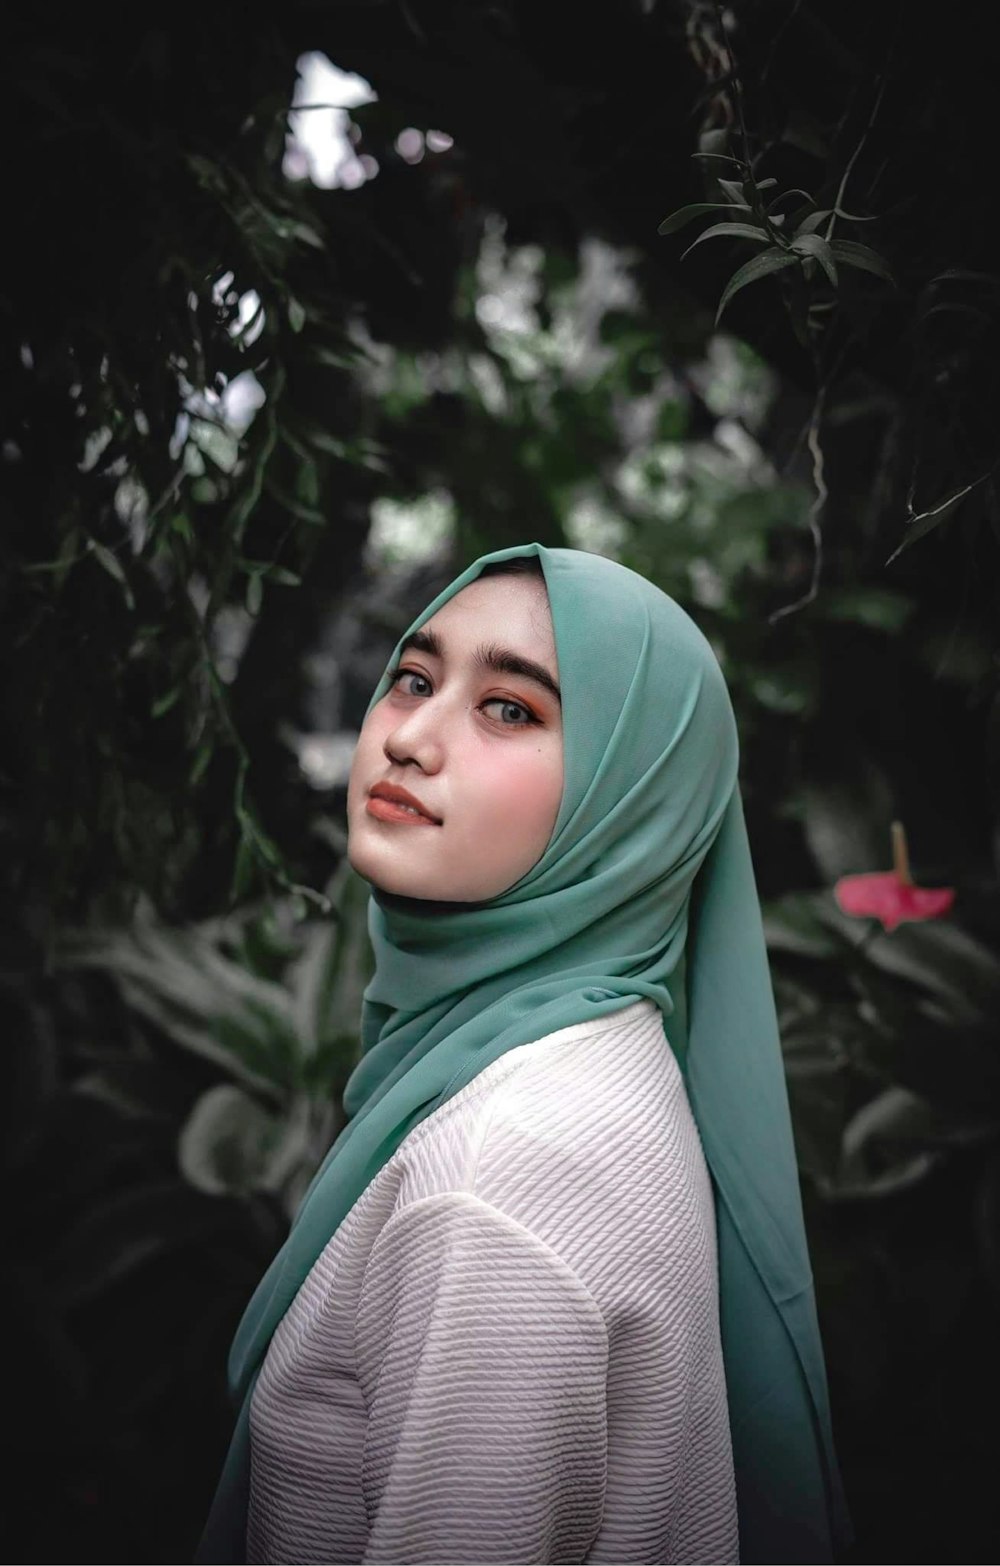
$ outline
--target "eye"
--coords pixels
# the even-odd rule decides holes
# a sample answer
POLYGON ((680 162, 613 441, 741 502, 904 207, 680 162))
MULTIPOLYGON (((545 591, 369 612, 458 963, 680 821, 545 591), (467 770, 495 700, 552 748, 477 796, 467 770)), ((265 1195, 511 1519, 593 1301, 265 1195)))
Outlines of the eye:
POLYGON ((530 711, 520 703, 508 698, 490 698, 482 704, 483 708, 496 705, 506 708, 514 708, 523 714, 526 721, 522 723, 504 724, 504 726, 527 726, 538 721, 530 711))
MULTIPOLYGON (((403 668, 398 668, 389 672, 389 678, 392 686, 398 688, 400 680, 406 677, 424 681, 425 684, 429 684, 425 676, 414 670, 410 670, 403 668)), ((418 694, 420 693, 409 692, 405 694, 418 694)))

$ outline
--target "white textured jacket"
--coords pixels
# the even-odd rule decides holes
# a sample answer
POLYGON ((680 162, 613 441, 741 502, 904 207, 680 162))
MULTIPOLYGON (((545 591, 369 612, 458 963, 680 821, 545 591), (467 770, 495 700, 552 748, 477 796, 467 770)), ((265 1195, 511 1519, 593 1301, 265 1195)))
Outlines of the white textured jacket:
POLYGON ((411 1131, 352 1208, 315 1264, 271 1341, 252 1403, 248 1561, 296 1563, 738 1563, 737 1514, 719 1323, 715 1219, 709 1176, 681 1076, 653 1001, 643 999, 608 1017, 564 1028, 504 1054, 411 1131))

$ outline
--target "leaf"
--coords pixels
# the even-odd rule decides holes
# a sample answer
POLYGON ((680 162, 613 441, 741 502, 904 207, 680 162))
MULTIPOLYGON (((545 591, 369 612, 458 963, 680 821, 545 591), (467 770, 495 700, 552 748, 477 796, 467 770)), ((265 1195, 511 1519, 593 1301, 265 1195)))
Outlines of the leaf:
POLYGON ((986 283, 994 287, 1000 288, 1000 275, 962 268, 948 268, 930 280, 928 287, 932 287, 940 283, 948 281, 965 281, 986 283))
POLYGON ((898 979, 903 979, 939 999, 955 1019, 973 1026, 991 1022, 1000 1012, 1000 968, 994 951, 953 923, 938 922, 931 925, 907 924, 885 937, 871 941, 865 952, 872 964, 898 979))
POLYGON ((890 564, 906 549, 947 520, 955 513, 963 499, 990 475, 986 473, 934 507, 909 519, 903 540, 888 558, 885 565, 890 564))
POLYGON ((814 233, 832 214, 832 209, 819 209, 808 214, 796 228, 796 236, 814 233))
POLYGON ((769 235, 763 228, 741 223, 716 223, 706 230, 681 254, 681 261, 698 245, 709 238, 720 236, 730 236, 754 239, 765 244, 769 243, 769 235))
POLYGON ((241 835, 236 854, 229 892, 229 901, 231 905, 244 898, 254 882, 257 861, 252 842, 245 836, 241 835))
POLYGON ((287 305, 287 314, 290 327, 294 333, 300 333, 305 323, 306 317, 306 311, 298 300, 290 296, 287 305))
POLYGON ((724 310, 736 293, 746 286, 766 276, 799 264, 799 258, 778 247, 773 247, 767 251, 753 258, 738 269, 729 280, 724 290, 716 313, 715 324, 717 326, 724 310))
POLYGON ((797 253, 813 258, 818 262, 833 287, 837 286, 837 272, 830 244, 821 236, 814 234, 799 234, 791 242, 790 248, 797 253))
POLYGON ((768 205, 768 212, 773 212, 776 207, 789 196, 802 196, 811 207, 815 207, 815 200, 808 191, 797 187, 792 187, 782 191, 772 198, 768 205))
POLYGON ((835 1195, 868 1198, 883 1196, 905 1189, 919 1182, 941 1161, 943 1150, 932 1145, 936 1117, 927 1102, 907 1089, 895 1085, 887 1088, 859 1109, 845 1127, 835 1195))
POLYGON ((740 159, 730 155, 714 152, 702 151, 698 151, 691 154, 692 159, 708 159, 726 162, 742 170, 746 168, 746 164, 740 159))
POLYGON ((285 491, 269 478, 264 483, 265 490, 283 507, 293 516, 299 520, 314 526, 325 526, 328 520, 326 515, 316 507, 307 505, 285 491))
POLYGON ((295 1103, 284 1119, 268 1111, 235 1084, 220 1084, 202 1095, 184 1125, 178 1143, 178 1160, 183 1175, 195 1188, 213 1195, 244 1195, 256 1190, 278 1191, 292 1177, 308 1154, 308 1107, 302 1102, 295 1103))
POLYGON ((277 1138, 280 1121, 235 1084, 220 1084, 205 1092, 195 1105, 181 1132, 178 1144, 178 1162, 185 1179, 197 1189, 213 1195, 245 1194, 262 1186, 268 1150, 277 1138))
POLYGON ((744 187, 743 182, 726 179, 720 176, 716 181, 725 192, 730 202, 734 204, 741 204, 745 202, 744 187))
POLYGON ((46 1265, 47 1285, 63 1307, 76 1307, 102 1296, 145 1264, 168 1251, 181 1251, 219 1232, 221 1214, 177 1178, 106 1197, 84 1214, 55 1248, 46 1265))
POLYGON ((89 542, 89 548, 103 569, 121 585, 127 606, 131 610, 135 610, 135 601, 124 570, 114 553, 96 539, 91 538, 89 542))
POLYGON ((294 1025, 305 1047, 317 1048, 332 1035, 359 1036, 363 993, 373 971, 373 957, 367 931, 370 888, 344 858, 339 866, 328 892, 335 906, 334 923, 316 929, 299 961, 290 970, 287 981, 292 992, 294 1025))
POLYGON ((263 592, 262 579, 260 572, 253 572, 248 577, 245 602, 248 614, 255 619, 261 610, 263 592))
POLYGON ((313 248, 323 251, 325 247, 324 241, 314 228, 298 220, 292 225, 291 232, 297 239, 313 248))
POLYGON ((916 610, 916 600, 898 591, 864 586, 829 589, 822 601, 823 617, 830 620, 849 622, 888 634, 901 630, 916 610))
POLYGON ((852 241, 835 239, 830 242, 834 259, 848 266, 869 272, 895 284, 894 276, 883 257, 869 247, 852 241))
POLYGON ((182 688, 178 684, 154 703, 151 709, 151 716, 156 719, 164 715, 175 706, 181 695, 182 688))
POLYGON ((994 316, 989 312, 970 304, 956 301, 942 301, 919 313, 920 320, 924 322, 935 316, 946 314, 965 315, 980 324, 990 325, 994 316))
POLYGON ((765 903, 762 910, 764 930, 768 951, 819 959, 843 959, 846 942, 836 934, 822 917, 820 907, 815 894, 792 893, 765 903))
POLYGON ((677 210, 666 218, 658 225, 657 234, 664 235, 677 231, 695 218, 706 213, 720 210, 730 212, 736 210, 751 211, 750 206, 745 203, 738 204, 728 201, 724 202, 701 202, 687 205, 677 210))

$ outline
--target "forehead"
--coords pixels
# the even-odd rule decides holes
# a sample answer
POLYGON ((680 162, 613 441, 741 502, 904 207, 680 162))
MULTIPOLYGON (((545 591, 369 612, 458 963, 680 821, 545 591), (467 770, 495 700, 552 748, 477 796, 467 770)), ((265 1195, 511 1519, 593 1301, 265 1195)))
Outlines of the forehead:
POLYGON ((547 593, 543 582, 534 577, 516 576, 498 576, 470 582, 423 624, 423 629, 463 639, 503 633, 505 641, 531 642, 550 651, 555 651, 554 631, 547 593))

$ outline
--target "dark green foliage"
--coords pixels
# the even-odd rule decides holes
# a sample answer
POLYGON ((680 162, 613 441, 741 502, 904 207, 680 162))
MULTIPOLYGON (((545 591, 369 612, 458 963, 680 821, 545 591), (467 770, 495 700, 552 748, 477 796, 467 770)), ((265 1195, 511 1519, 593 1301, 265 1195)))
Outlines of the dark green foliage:
POLYGON ((288 5, 262 24, 218 14, 14 26, 5 57, 11 227, 0 286, 6 759, 0 777, 8 1060, 9 1322, 20 1348, 11 1394, 24 1558, 169 1560, 188 1557, 229 1431, 223 1360, 235 1324, 338 1120, 369 959, 343 856, 341 783, 310 785, 296 756, 295 736, 356 730, 391 645, 416 611, 471 557, 525 539, 607 548, 689 606, 719 652, 738 709, 745 799, 766 911, 837 1427, 864 1560, 995 1558, 982 1411, 1000 1392, 994 1321, 1000 1279, 997 569, 995 475, 999 283, 984 220, 995 93, 971 20, 851 5, 740 3, 726 9, 687 3, 545 10, 518 4, 288 5), (354 191, 286 179, 281 162, 297 57, 313 48, 371 81, 378 100, 352 111, 356 149, 378 160, 378 175, 354 191), (887 935, 838 915, 829 891, 839 875, 887 866, 889 821, 907 822, 918 880, 958 888, 952 919, 887 935), (386 508, 426 505, 452 516, 451 544, 414 566, 377 539, 386 508), (251 372, 264 397, 242 429, 220 417, 225 386, 251 372), (394 144, 404 128, 446 130, 455 145, 409 164, 394 144), (682 260, 684 215, 707 223, 682 260))

